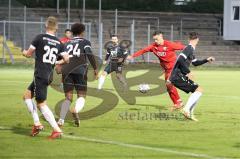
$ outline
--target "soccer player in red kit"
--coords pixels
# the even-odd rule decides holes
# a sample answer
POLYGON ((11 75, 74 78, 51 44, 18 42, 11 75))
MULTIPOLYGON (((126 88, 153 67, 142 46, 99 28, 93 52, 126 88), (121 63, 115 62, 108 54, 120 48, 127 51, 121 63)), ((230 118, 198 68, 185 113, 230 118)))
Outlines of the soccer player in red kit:
POLYGON ((66 43, 70 41, 72 37, 72 33, 70 29, 66 29, 65 32, 65 36, 61 38, 60 39, 61 43, 65 44, 66 43))
POLYGON ((145 48, 136 52, 131 56, 128 57, 128 59, 132 59, 141 55, 142 55, 147 52, 151 52, 158 57, 161 66, 165 72, 166 87, 170 97, 174 104, 174 106, 171 110, 180 109, 183 105, 181 98, 180 98, 176 88, 170 83, 169 78, 173 69, 175 63, 177 58, 176 53, 175 51, 180 50, 182 50, 186 47, 180 43, 176 43, 168 41, 163 39, 163 32, 159 31, 155 31, 153 34, 153 38, 155 42, 145 48))

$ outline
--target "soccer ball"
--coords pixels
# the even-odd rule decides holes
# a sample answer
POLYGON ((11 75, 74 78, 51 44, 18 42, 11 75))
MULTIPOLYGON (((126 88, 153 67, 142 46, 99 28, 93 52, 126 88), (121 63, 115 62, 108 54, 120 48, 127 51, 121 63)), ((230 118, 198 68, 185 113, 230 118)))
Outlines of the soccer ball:
POLYGON ((139 87, 139 92, 143 93, 147 93, 150 89, 149 85, 147 84, 140 84, 139 87))

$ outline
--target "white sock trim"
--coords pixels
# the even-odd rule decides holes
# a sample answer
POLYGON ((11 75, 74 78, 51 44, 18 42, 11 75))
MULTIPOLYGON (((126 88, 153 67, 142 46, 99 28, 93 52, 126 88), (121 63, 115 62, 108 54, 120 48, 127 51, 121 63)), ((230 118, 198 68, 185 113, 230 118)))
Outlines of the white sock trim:
POLYGON ((33 103, 32 99, 26 99, 24 100, 29 112, 32 113, 33 109, 33 103))
POLYGON ((60 119, 64 121, 65 118, 68 112, 71 105, 71 101, 67 99, 65 100, 64 100, 61 106, 60 117, 60 119))
POLYGON ((99 79, 98 88, 98 89, 102 89, 104 82, 106 77, 102 75, 101 75, 99 79))
POLYGON ((41 106, 40 109, 42 113, 45 118, 49 123, 54 130, 60 132, 61 132, 61 130, 58 125, 56 121, 55 120, 54 116, 52 112, 47 105, 43 105, 45 106, 41 106))
POLYGON ((79 97, 76 101, 75 109, 76 113, 80 112, 83 108, 85 104, 85 98, 83 97, 79 97))
POLYGON ((35 125, 39 125, 40 124, 39 115, 38 117, 37 107, 35 103, 32 99, 25 99, 25 103, 28 109, 28 110, 32 115, 33 120, 34 124, 35 125))
POLYGON ((189 98, 186 105, 185 105, 184 109, 185 111, 190 112, 190 110, 193 110, 196 105, 197 101, 198 101, 202 94, 202 93, 197 91, 193 93, 192 93, 189 98))
POLYGON ((62 119, 60 118, 57 123, 61 125, 65 124, 64 123, 64 119, 62 119))

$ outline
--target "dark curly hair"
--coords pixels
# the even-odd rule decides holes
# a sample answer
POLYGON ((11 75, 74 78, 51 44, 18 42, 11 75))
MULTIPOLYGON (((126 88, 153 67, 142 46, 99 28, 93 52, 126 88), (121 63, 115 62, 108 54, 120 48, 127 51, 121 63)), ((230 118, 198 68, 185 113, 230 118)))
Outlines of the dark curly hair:
POLYGON ((80 23, 76 23, 71 26, 71 31, 74 37, 75 36, 82 34, 85 30, 85 25, 80 23))

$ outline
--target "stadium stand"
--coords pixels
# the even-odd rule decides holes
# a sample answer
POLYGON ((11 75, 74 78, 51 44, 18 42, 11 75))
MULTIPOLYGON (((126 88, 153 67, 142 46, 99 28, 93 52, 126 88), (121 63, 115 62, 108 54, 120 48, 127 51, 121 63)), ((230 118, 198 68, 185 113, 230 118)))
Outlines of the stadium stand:
MULTIPOLYGON (((176 13, 154 12, 140 12, 118 11, 118 34, 121 39, 130 39, 130 26, 135 19, 135 51, 147 45, 147 28, 148 24, 151 24, 151 30, 161 29, 165 34, 165 39, 171 39, 171 25, 173 25, 173 41, 181 41, 185 44, 187 44, 187 33, 191 31, 197 31, 200 35, 200 43, 197 49, 197 55, 201 57, 205 57, 212 55, 216 57, 215 65, 240 65, 240 46, 231 41, 226 41, 222 39, 222 14, 208 14, 186 13, 176 13)), ((56 9, 43 8, 27 8, 27 17, 26 21, 33 21, 38 22, 51 15, 58 17, 60 22, 67 23, 67 12, 65 9, 61 9, 59 14, 56 13, 56 9)), ((97 54, 99 46, 98 45, 98 10, 86 10, 86 22, 91 22, 92 25, 91 30, 91 40, 94 48, 94 52, 97 54)), ((114 33, 114 25, 115 11, 106 11, 102 10, 103 34, 103 42, 106 42, 109 38, 110 33, 114 33)), ((23 24, 15 24, 11 26, 11 32, 10 39, 18 46, 23 46, 23 24)), ((26 24, 27 31, 26 40, 27 47, 33 36, 40 32, 43 26, 39 24, 26 24)), ((11 16, 11 21, 22 21, 24 16, 23 9, 21 8, 15 8, 11 16)), ((72 9, 70 13, 70 22, 79 22, 82 18, 82 11, 80 10, 72 9)), ((8 20, 7 18, 8 8, 0 8, 0 20, 8 20)), ((60 25, 58 36, 61 36, 67 25, 60 25)), ((0 34, 2 34, 2 26, 0 23, 0 34)), ((155 58, 151 55, 151 59, 155 58)))

